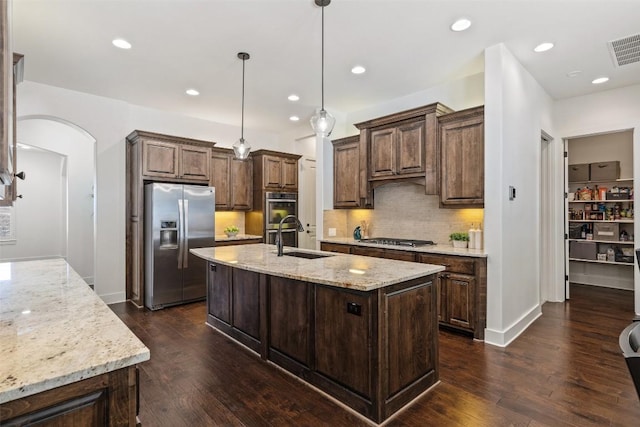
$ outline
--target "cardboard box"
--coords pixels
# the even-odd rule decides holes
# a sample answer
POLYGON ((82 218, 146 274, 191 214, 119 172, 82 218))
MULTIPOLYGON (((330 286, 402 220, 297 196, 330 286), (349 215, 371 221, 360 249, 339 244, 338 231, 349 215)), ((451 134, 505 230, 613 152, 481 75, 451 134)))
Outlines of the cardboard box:
POLYGON ((571 258, 593 260, 597 260, 597 244, 594 242, 588 242, 570 241, 569 248, 569 257, 571 258))
POLYGON ((590 164, 576 164, 568 166, 568 182, 580 182, 589 181, 590 177, 590 164))
POLYGON ((615 241, 619 240, 619 223, 594 223, 594 240, 615 241))
POLYGON ((620 161, 610 161, 608 162, 599 162, 590 164, 590 181, 606 181, 615 180, 620 178, 620 161))

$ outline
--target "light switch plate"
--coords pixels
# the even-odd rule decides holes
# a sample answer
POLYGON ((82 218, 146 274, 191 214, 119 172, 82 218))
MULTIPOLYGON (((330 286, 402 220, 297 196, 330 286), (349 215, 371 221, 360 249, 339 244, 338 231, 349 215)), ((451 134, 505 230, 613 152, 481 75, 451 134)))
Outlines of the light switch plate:
POLYGON ((516 197, 516 191, 515 187, 511 186, 509 186, 509 200, 514 200, 516 197))
POLYGON ((328 228, 328 236, 331 237, 335 237, 336 235, 336 228, 328 228))

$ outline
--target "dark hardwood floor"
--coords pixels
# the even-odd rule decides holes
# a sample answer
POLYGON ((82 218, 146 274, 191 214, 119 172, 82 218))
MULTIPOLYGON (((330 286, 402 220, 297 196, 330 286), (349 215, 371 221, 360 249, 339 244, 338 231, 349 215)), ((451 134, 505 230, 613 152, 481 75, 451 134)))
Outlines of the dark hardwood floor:
MULTIPOLYGON (((440 332, 440 383, 385 424, 394 426, 640 426, 640 404, 618 345, 619 332, 633 319, 633 292, 573 285, 571 301, 564 303, 545 303, 543 315, 507 348, 498 348, 444 331, 440 332)), ((151 312, 123 303, 111 305, 113 310, 151 350, 151 360, 140 365, 140 417, 144 426, 365 426, 370 424, 274 366, 263 362, 257 356, 204 324, 205 303, 197 303, 151 312)))

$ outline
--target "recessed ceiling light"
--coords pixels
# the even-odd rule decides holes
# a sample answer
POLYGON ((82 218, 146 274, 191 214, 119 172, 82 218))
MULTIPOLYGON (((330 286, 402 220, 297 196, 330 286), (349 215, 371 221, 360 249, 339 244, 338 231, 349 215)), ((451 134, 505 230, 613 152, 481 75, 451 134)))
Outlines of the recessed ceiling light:
POLYGON ((583 72, 579 70, 575 70, 568 73, 567 72, 567 77, 571 78, 575 78, 576 77, 582 73, 583 72))
POLYGON ((192 96, 197 96, 201 93, 195 89, 190 88, 185 91, 186 94, 192 96))
POLYGON ((290 116, 289 119, 291 121, 295 121, 293 122, 299 121, 299 117, 297 116, 290 116))
POLYGON ((610 80, 609 79, 608 77, 601 77, 594 79, 592 82, 592 84, 601 84, 606 82, 610 80))
POLYGON ((463 31, 467 29, 471 26, 471 22, 469 19, 465 18, 461 18, 457 20, 450 27, 452 31, 458 32, 463 31))
POLYGON ((362 74, 366 71, 365 67, 364 67, 360 65, 355 65, 351 70, 352 73, 355 74, 362 74))
POLYGON ((292 94, 288 96, 288 100, 292 101, 294 102, 299 100, 300 99, 298 95, 294 94, 292 94))
POLYGON ((547 51, 553 48, 554 46, 554 44, 550 42, 545 42, 538 45, 534 48, 534 51, 539 53, 547 51))
POLYGON ((114 39, 112 42, 113 45, 119 48, 124 49, 129 49, 133 46, 130 43, 123 39, 114 39))

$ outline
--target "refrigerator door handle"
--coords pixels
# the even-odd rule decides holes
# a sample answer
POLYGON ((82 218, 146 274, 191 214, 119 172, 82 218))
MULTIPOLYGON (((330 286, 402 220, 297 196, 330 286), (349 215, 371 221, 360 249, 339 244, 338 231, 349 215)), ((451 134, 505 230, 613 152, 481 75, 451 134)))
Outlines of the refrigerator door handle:
POLYGON ((178 261, 177 269, 183 269, 184 235, 184 216, 185 218, 183 207, 183 200, 179 198, 178 203, 178 213, 179 217, 178 224, 178 256, 177 263, 178 261))
POLYGON ((183 237, 183 268, 188 268, 189 244, 188 220, 189 214, 189 200, 185 198, 184 203, 184 210, 183 214, 184 218, 183 237))

